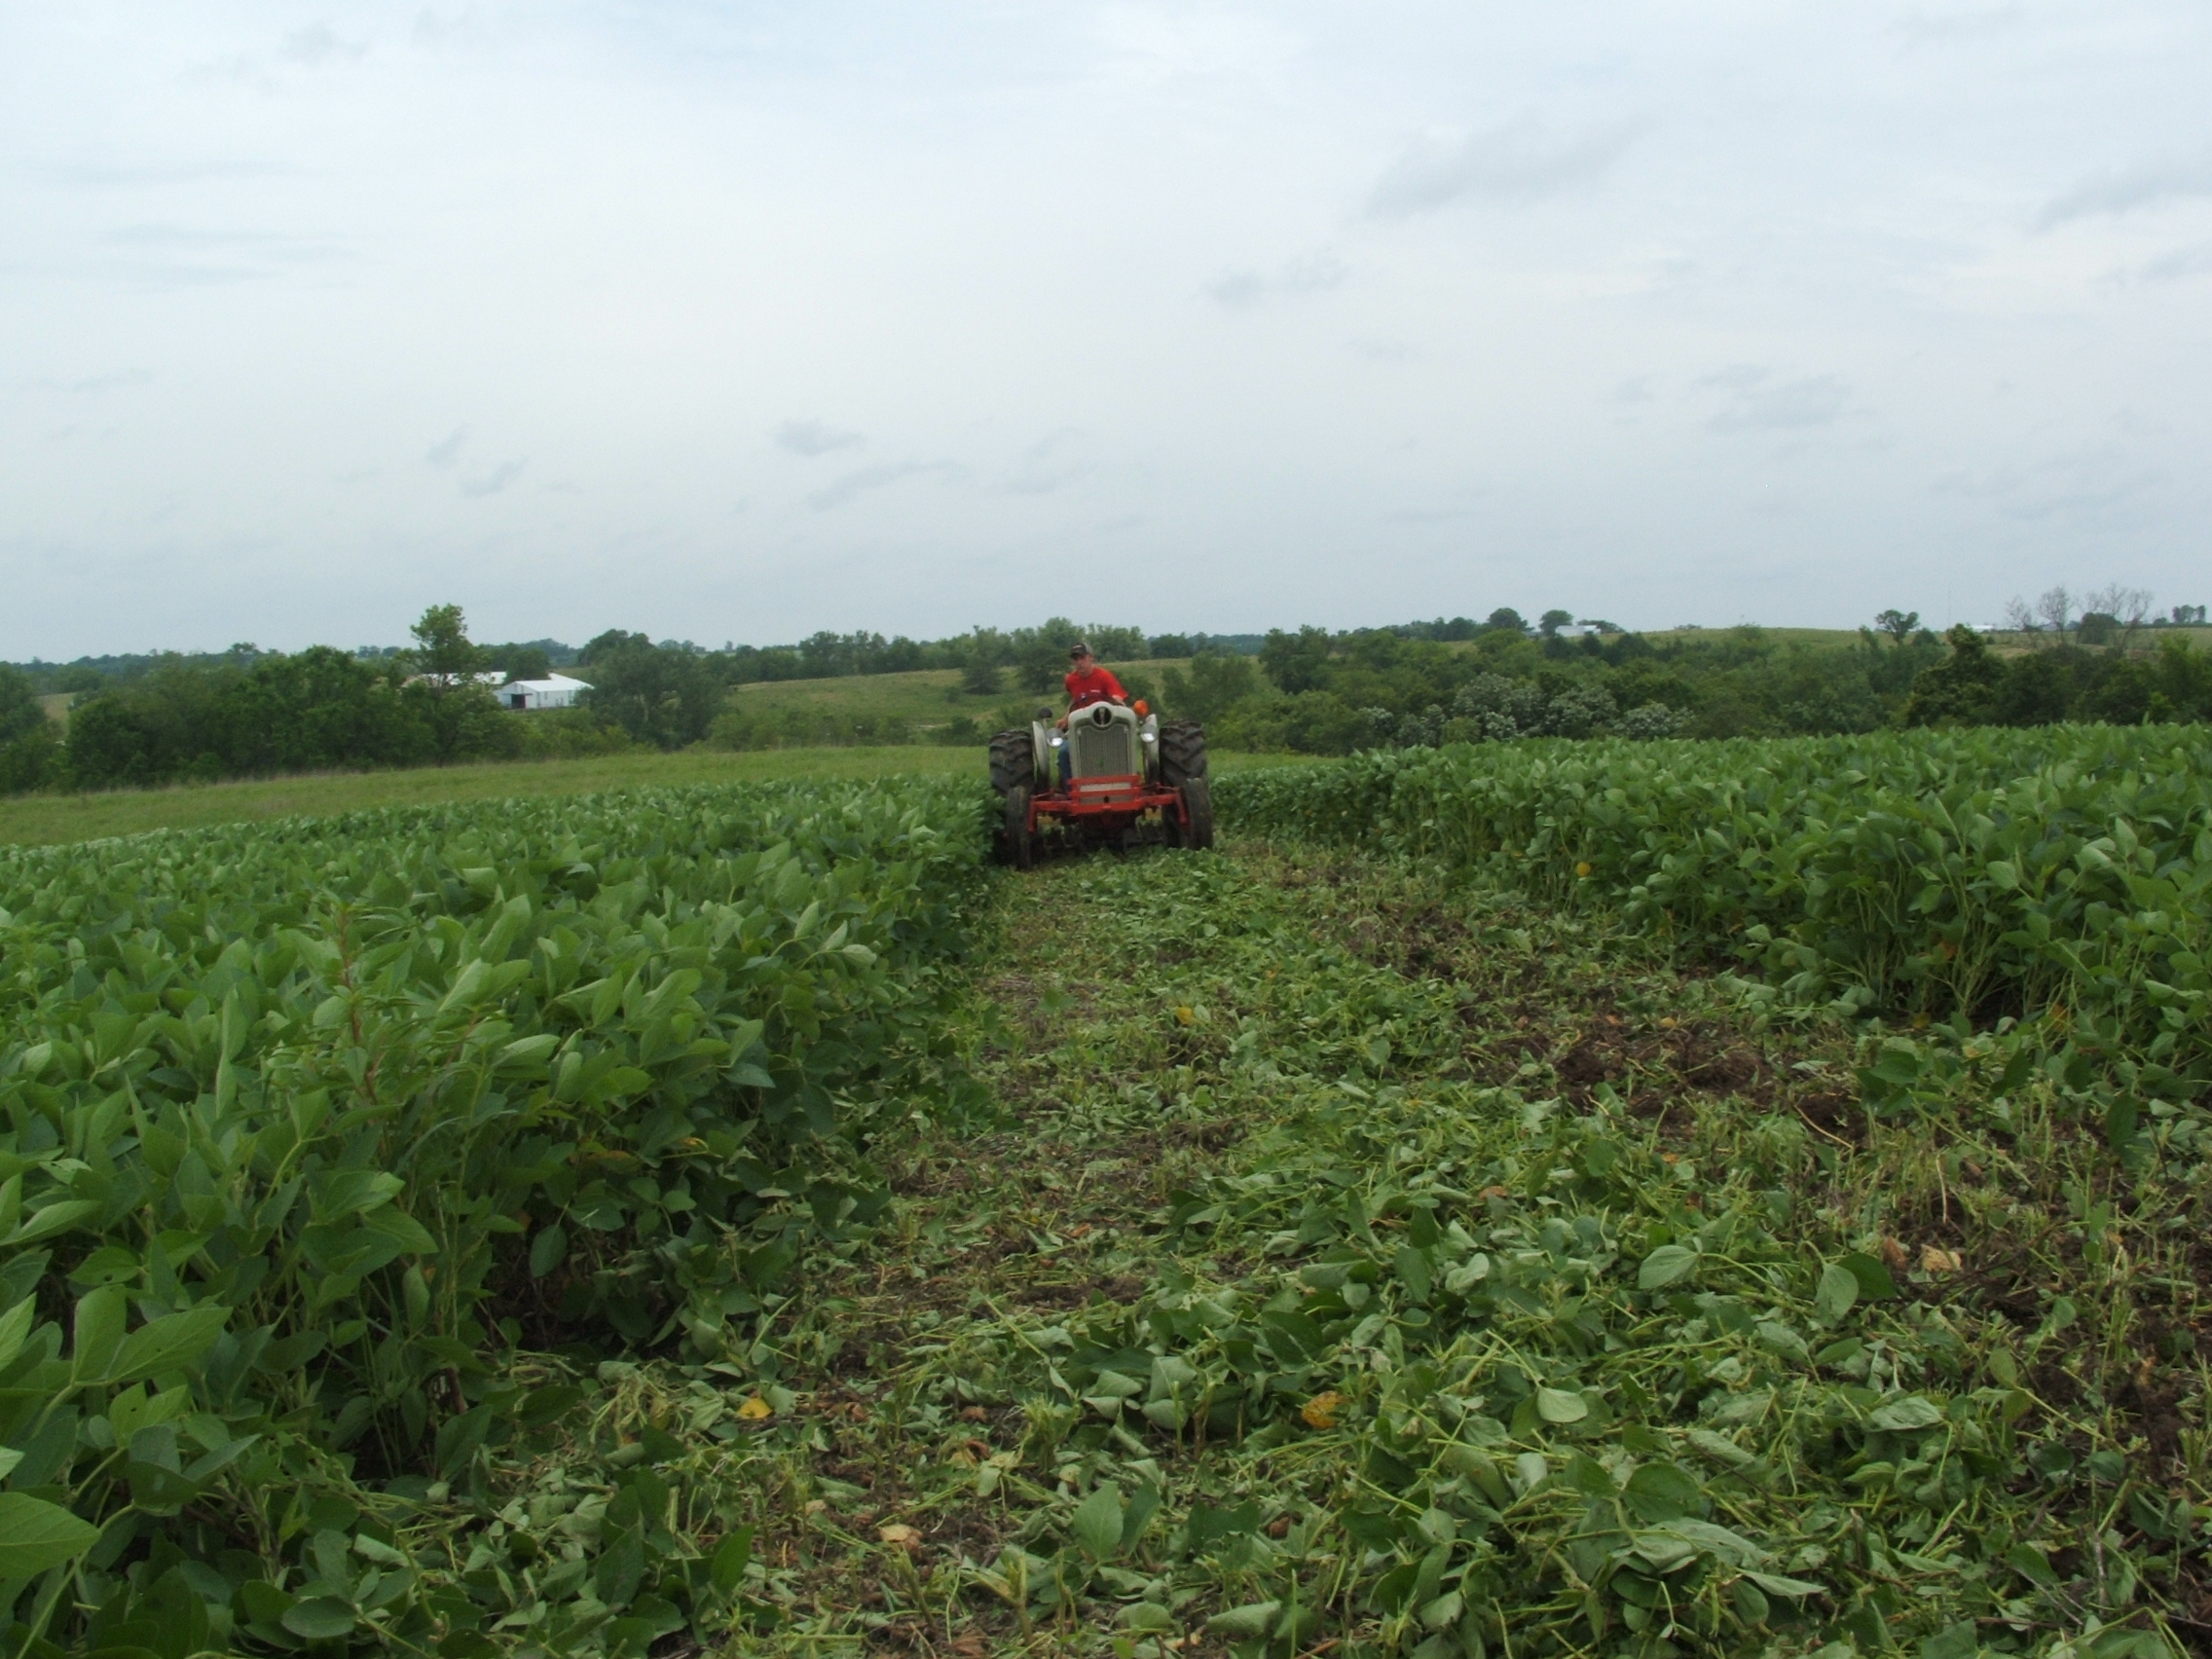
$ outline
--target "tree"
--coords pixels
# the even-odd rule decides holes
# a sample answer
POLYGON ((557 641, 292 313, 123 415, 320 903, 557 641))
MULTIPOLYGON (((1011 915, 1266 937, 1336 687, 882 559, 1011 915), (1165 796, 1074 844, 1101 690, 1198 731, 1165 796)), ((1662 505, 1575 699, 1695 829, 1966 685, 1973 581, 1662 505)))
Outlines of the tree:
POLYGON ((1320 688, 1327 676, 1332 640, 1325 629, 1309 625, 1301 628, 1295 636, 1277 628, 1268 632, 1259 654, 1262 666, 1279 689, 1292 695, 1320 688))
POLYGON ((721 706, 727 688, 710 654, 682 646, 655 646, 643 635, 609 631, 588 646, 592 689, 581 694, 578 701, 605 721, 618 725, 632 738, 671 750, 704 739, 721 706), (610 635, 622 643, 608 645, 610 635))
POLYGON ((12 665, 0 664, 0 744, 11 743, 36 730, 46 723, 46 716, 29 678, 12 665))
POLYGON ((2052 586, 2040 596, 2036 604, 2036 614, 2052 629, 2062 644, 2073 619, 2073 597, 2064 584, 2052 586))
POLYGON ((1875 628, 1891 638, 1898 648, 1902 648, 1921 621, 1918 611, 1903 612, 1893 608, 1882 611, 1874 618, 1875 628))
POLYGON ((1948 659, 1922 671, 1915 679, 1900 718, 1904 725, 1958 725, 1987 723, 1993 717, 1997 691, 2007 677, 2004 663, 1991 653, 1987 642, 1972 627, 1958 623, 1943 636, 1952 649, 1948 659))
POLYGON ((1510 608, 1499 608, 1492 612, 1487 619, 1486 628, 1494 631, 1505 631, 1517 634, 1526 634, 1529 627, 1518 611, 1510 608))
POLYGON ((2032 637, 2042 630, 2034 610, 2023 598, 2016 596, 2008 602, 2005 610, 2005 622, 2008 629, 2013 632, 2032 637))
POLYGON ((435 690, 466 684, 468 676, 482 669, 482 652, 467 639, 464 614, 459 605, 429 606, 410 630, 417 643, 413 655, 415 668, 435 690))
POLYGON ((1249 657, 1208 651, 1189 658, 1188 669, 1167 669, 1162 676, 1162 699, 1167 713, 1174 718, 1214 722, 1235 705, 1259 693, 1259 666, 1249 657))
POLYGON ((1539 619, 1538 631, 1541 636, 1548 639, 1557 637, 1562 628, 1574 624, 1575 619, 1571 611, 1554 608, 1545 611, 1539 619))

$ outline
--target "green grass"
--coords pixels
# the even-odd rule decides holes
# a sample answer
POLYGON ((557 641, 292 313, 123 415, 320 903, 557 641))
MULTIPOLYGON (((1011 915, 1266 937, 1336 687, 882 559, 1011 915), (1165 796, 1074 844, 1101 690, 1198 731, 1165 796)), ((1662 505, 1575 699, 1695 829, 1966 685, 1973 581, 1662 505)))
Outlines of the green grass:
MULTIPOLYGON (((964 691, 957 670, 928 670, 903 673, 749 683, 733 690, 732 705, 748 712, 776 713, 795 712, 852 719, 907 718, 924 730, 963 717, 982 720, 997 711, 1022 705, 1064 702, 1056 686, 1050 695, 1004 689, 984 696, 964 691)), ((1162 671, 1180 665, 1173 659, 1109 664, 1119 676, 1157 684, 1162 671)), ((1011 686, 1012 675, 1001 677, 1011 686)))
POLYGON ((649 751, 568 760, 500 763, 366 773, 329 774, 70 795, 20 796, 0 801, 0 844, 37 844, 84 840, 162 829, 178 829, 341 813, 362 808, 592 793, 633 787, 788 779, 838 779, 913 774, 986 773, 982 752, 926 746, 766 751, 735 754, 695 750, 667 754, 649 751))
MULTIPOLYGON (((340 773, 69 795, 29 795, 0 799, 0 846, 72 842, 146 831, 336 814, 364 808, 596 793, 625 788, 792 779, 838 779, 968 773, 981 782, 987 771, 983 751, 924 745, 767 750, 732 753, 695 749, 670 754, 649 751, 568 760, 498 763, 365 773, 340 773)), ((1216 755, 1211 763, 1222 772, 1298 762, 1297 757, 1216 755)), ((848 685, 856 680, 797 683, 848 685)))

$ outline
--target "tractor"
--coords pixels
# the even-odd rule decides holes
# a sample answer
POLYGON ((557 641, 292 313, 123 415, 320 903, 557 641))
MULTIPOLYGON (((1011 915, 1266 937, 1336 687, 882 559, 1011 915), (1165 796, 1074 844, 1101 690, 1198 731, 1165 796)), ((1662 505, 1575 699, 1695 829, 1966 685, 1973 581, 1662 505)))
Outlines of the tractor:
POLYGON ((997 848, 1002 862, 1026 870, 1044 856, 1161 844, 1199 850, 1213 846, 1214 831, 1203 729, 1198 721, 1161 721, 1141 701, 1132 708, 1103 701, 1071 713, 1065 733, 1058 731, 1051 709, 1041 709, 1031 726, 996 732, 990 744, 990 776, 1004 811, 997 848))

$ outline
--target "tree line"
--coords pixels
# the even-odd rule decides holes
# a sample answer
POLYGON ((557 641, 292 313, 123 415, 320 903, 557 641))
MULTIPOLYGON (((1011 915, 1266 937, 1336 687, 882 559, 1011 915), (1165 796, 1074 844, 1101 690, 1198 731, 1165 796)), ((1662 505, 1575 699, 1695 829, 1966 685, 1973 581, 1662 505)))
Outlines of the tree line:
POLYGON ((825 632, 790 647, 705 647, 609 629, 581 645, 474 644, 458 606, 427 608, 404 648, 171 655, 136 660, 72 693, 66 730, 40 706, 52 679, 0 664, 0 792, 135 787, 249 776, 586 755, 641 746, 671 750, 703 743, 733 749, 828 742, 978 743, 996 726, 1023 721, 1057 690, 1071 641, 1083 636, 1108 664, 1166 660, 1163 669, 1123 674, 1130 690, 1177 716, 1204 720, 1221 749, 1334 755, 1367 748, 1551 736, 1723 736, 1851 733, 1888 726, 2212 719, 2212 659, 2132 605, 2090 610, 2044 596, 2065 620, 2012 633, 2008 650, 1969 627, 1939 638, 1909 611, 1884 610, 1848 645, 1801 643, 1755 627, 1648 637, 1559 608, 1529 621, 1513 610, 1343 632, 1309 626, 1247 636, 1162 635, 1056 617, 1025 629, 978 628, 937 642, 825 632), (958 671, 958 696, 1005 699, 994 710, 947 717, 923 698, 897 715, 756 713, 734 688, 767 681, 898 672, 907 666, 958 671), (576 708, 514 718, 476 677, 542 678, 556 661, 591 685, 576 708))

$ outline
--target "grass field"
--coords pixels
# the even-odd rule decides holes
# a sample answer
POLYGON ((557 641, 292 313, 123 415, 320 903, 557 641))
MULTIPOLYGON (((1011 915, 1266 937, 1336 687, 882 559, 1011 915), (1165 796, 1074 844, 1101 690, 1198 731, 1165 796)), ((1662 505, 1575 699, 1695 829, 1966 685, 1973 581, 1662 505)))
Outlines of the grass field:
POLYGON ((788 778, 834 779, 970 771, 980 780, 986 767, 982 752, 926 746, 769 751, 738 754, 693 750, 670 754, 648 751, 578 759, 306 776, 82 794, 18 796, 0 801, 0 844, 40 844, 83 840, 143 831, 333 814, 373 807, 583 793, 639 786, 669 786, 788 778))
MULTIPOLYGON (((183 829, 341 813, 364 808, 586 793, 635 787, 793 779, 829 780, 915 775, 987 775, 983 751, 924 745, 767 750, 734 754, 697 749, 669 754, 648 751, 570 760, 504 763, 365 773, 329 774, 69 795, 29 795, 0 799, 0 845, 35 845, 87 840, 162 829, 183 829)), ((1216 755, 1211 763, 1222 771, 1285 762, 1286 757, 1216 755)), ((806 683, 844 686, 868 682, 849 680, 806 683)))
MULTIPOLYGON (((1051 698, 1007 689, 983 696, 964 691, 957 670, 925 670, 904 673, 748 683, 735 689, 731 701, 743 710, 775 713, 788 711, 854 719, 909 719, 922 729, 963 718, 983 720, 995 711, 1031 703, 1061 702, 1056 689, 1051 698)), ((1181 665, 1173 659, 1110 664, 1118 675, 1157 684, 1161 671, 1181 665)))

